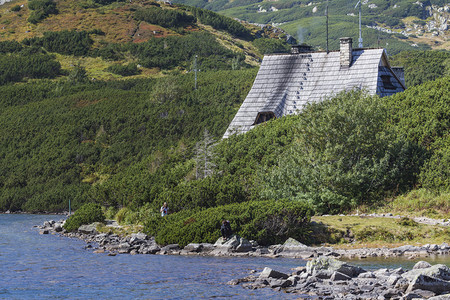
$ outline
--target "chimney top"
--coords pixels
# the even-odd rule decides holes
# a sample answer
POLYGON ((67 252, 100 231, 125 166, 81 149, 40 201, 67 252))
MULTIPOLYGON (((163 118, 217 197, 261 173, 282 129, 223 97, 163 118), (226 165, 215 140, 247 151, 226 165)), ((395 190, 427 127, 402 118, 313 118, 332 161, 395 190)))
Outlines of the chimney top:
POLYGON ((351 66, 352 60, 352 38, 348 37, 343 37, 341 38, 340 39, 340 65, 341 69, 349 68, 351 66))

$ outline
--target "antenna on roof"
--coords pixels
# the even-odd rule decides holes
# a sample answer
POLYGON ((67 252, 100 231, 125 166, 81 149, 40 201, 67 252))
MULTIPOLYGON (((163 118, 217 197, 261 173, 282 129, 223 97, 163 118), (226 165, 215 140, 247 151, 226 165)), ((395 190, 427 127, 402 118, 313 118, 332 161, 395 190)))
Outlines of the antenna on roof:
POLYGON ((358 46, 359 48, 363 48, 362 29, 361 31, 361 7, 362 5, 361 0, 359 0, 357 4, 355 6, 355 10, 359 4, 359 42, 358 46))
POLYGON ((329 1, 327 0, 326 4, 326 8, 325 12, 326 16, 326 51, 328 55, 329 52, 329 47, 328 43, 329 39, 328 30, 328 5, 329 1))

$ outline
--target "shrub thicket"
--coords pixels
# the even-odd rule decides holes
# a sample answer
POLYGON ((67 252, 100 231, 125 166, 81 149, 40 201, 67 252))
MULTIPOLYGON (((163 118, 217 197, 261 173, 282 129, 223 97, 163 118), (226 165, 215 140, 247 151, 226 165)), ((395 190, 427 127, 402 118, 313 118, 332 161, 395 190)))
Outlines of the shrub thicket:
POLYGON ((209 10, 193 7, 185 7, 185 9, 193 13, 194 16, 203 24, 212 26, 214 29, 223 30, 237 37, 241 37, 242 38, 247 39, 251 38, 251 34, 249 30, 239 22, 229 17, 224 16, 209 10))
POLYGON ((279 53, 288 52, 290 48, 290 46, 285 42, 279 39, 265 38, 254 39, 253 43, 261 54, 266 54, 279 53))
POLYGON ((177 28, 192 25, 196 22, 196 18, 181 11, 170 9, 163 9, 159 7, 152 6, 148 8, 142 9, 138 9, 135 13, 135 18, 138 20, 145 21, 151 24, 155 24, 163 27, 170 28, 177 28))
POLYGON ((43 47, 48 51, 68 55, 83 56, 88 54, 93 41, 89 36, 89 35, 86 31, 66 30, 55 32, 49 31, 44 33, 43 37, 37 37, 29 39, 26 39, 22 42, 26 45, 43 47))
POLYGON ((299 199, 311 202, 319 213, 335 213, 353 208, 362 204, 369 204, 391 193, 406 191, 413 187, 423 161, 423 151, 417 144, 400 139, 393 131, 386 128, 388 117, 388 110, 384 102, 376 96, 369 96, 361 92, 353 91, 348 93, 342 93, 331 99, 306 106, 298 117, 296 137, 296 143, 282 155, 278 167, 273 169, 269 176, 264 176, 260 182, 266 182, 263 196, 272 199, 282 198, 299 199))
POLYGON ((105 216, 100 205, 95 203, 87 203, 79 208, 73 215, 68 218, 63 227, 68 231, 72 232, 77 230, 81 225, 90 224, 96 222, 105 222, 105 216))
POLYGON ((195 210, 184 211, 163 217, 157 216, 152 217, 145 226, 145 231, 149 234, 154 235, 158 244, 166 244, 177 243, 184 246, 190 243, 215 242, 220 236, 220 230, 221 221, 226 219, 230 221, 234 233, 245 238, 255 240, 262 245, 282 243, 289 237, 305 241, 309 232, 309 223, 312 209, 304 203, 292 201, 252 201, 247 203, 225 205, 199 211, 195 210))
POLYGON ((135 63, 130 63, 126 65, 113 65, 107 68, 107 72, 108 71, 118 75, 125 76, 129 76, 136 75, 140 73, 140 71, 135 63))
POLYGON ((58 14, 58 11, 56 7, 56 3, 52 0, 29 0, 28 5, 29 9, 32 10, 32 11, 28 19, 29 22, 35 24, 46 18, 51 14, 58 14))

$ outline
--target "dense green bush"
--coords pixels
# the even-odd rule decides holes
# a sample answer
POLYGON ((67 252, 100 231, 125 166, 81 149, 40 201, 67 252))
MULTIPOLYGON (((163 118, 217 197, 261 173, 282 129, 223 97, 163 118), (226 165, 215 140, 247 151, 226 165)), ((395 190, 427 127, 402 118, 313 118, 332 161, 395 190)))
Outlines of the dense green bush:
POLYGON ((290 47, 287 43, 279 39, 265 38, 254 39, 253 43, 261 54, 283 53, 289 51, 290 47))
POLYGON ((12 11, 17 12, 21 10, 21 6, 20 5, 16 5, 12 7, 11 10, 12 11))
POLYGON ((235 36, 247 39, 251 38, 251 34, 249 30, 239 22, 229 17, 224 16, 209 10, 193 7, 185 7, 185 9, 193 13, 194 16, 203 24, 212 26, 215 29, 222 30, 226 31, 235 36))
POLYGON ((190 243, 200 243, 205 242, 214 243, 220 236, 221 221, 225 219, 230 221, 234 233, 245 238, 255 240, 262 245, 282 243, 289 237, 305 241, 309 232, 309 222, 312 211, 309 206, 301 202, 282 200, 278 201, 256 201, 220 206, 200 211, 190 210, 169 215, 163 218, 159 216, 152 216, 144 228, 147 233, 156 237, 156 241, 160 244, 166 244, 177 243, 184 246, 190 243))
POLYGON ((44 47, 48 51, 68 55, 83 56, 88 54, 93 41, 89 36, 89 35, 86 31, 66 30, 55 32, 48 31, 44 33, 43 37, 37 37, 29 39, 26 39, 22 42, 26 45, 44 47))
POLYGON ((32 11, 28 19, 29 22, 35 24, 46 18, 51 14, 58 14, 58 11, 56 7, 56 3, 52 0, 29 0, 28 5, 29 9, 32 10, 32 11))
POLYGON ((450 74, 450 64, 446 64, 446 61, 450 63, 450 51, 403 51, 391 58, 391 65, 396 66, 403 66, 405 71, 405 80, 408 87, 419 85, 428 81, 431 81, 450 74))
POLYGON ((140 73, 140 71, 135 63, 130 63, 126 65, 113 65, 107 68, 108 71, 118 75, 125 76, 129 76, 136 75, 140 73))
POLYGON ((23 48, 23 46, 18 42, 13 40, 11 41, 0 41, 0 53, 11 53, 20 52, 23 48))
POLYGON ((151 24, 155 24, 163 27, 172 28, 184 27, 189 25, 193 25, 196 21, 196 18, 181 11, 170 9, 163 9, 159 7, 152 6, 148 8, 142 9, 138 9, 135 13, 135 18, 138 20, 145 21, 151 24))
POLYGON ((391 193, 406 191, 413 187, 423 161, 423 151, 417 144, 398 138, 393 131, 386 128, 388 117, 388 110, 384 102, 376 96, 369 96, 357 90, 347 93, 341 93, 331 99, 318 103, 311 104, 304 108, 298 117, 296 137, 296 143, 282 155, 279 166, 261 180, 268 183, 262 195, 270 199, 287 198, 301 199, 311 202, 319 213, 335 213, 354 208, 359 205, 372 203, 391 193))
POLYGON ((90 224, 96 222, 105 222, 105 216, 100 205, 93 203, 87 203, 79 208, 73 215, 68 218, 63 227, 68 231, 72 232, 77 230, 81 225, 90 224))
POLYGON ((0 84, 4 84, 10 82, 15 82, 20 81, 25 78, 53 78, 60 74, 61 70, 61 66, 59 62, 55 61, 53 56, 42 54, 20 55, 17 54, 5 55, 0 54, 0 84))

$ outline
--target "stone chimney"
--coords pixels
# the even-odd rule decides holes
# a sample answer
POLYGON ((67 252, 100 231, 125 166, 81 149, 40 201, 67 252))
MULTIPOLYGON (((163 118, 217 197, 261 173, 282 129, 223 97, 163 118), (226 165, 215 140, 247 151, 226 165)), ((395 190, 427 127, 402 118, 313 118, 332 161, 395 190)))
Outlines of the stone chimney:
POLYGON ((352 38, 348 37, 342 37, 344 38, 340 38, 340 65, 341 69, 350 67, 352 62, 352 38))

